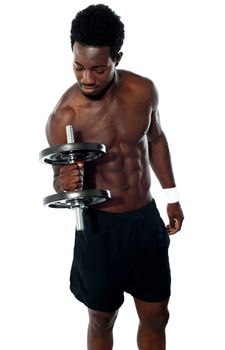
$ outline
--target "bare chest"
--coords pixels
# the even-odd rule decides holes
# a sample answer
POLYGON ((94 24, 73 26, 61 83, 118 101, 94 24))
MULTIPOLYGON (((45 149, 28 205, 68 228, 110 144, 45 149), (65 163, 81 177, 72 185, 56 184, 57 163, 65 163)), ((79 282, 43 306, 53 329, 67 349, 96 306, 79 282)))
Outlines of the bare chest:
POLYGON ((74 122, 75 136, 77 141, 82 142, 93 142, 102 143, 106 145, 108 149, 112 148, 119 144, 123 144, 136 145, 141 141, 146 134, 151 122, 150 117, 151 113, 147 106, 142 106, 132 103, 127 104, 123 103, 117 103, 113 102, 108 104, 98 105, 93 107, 77 109, 76 112, 76 117, 74 122))

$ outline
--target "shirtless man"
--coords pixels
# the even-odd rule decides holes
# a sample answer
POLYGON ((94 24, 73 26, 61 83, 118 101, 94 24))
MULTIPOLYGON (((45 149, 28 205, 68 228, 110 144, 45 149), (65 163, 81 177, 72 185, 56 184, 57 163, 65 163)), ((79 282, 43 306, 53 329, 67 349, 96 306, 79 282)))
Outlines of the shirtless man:
POLYGON ((47 138, 50 145, 66 143, 65 127, 69 124, 73 125, 76 142, 93 142, 106 144, 107 154, 99 161, 92 162, 85 165, 84 177, 82 161, 72 165, 54 167, 54 187, 57 192, 74 190, 82 187, 87 188, 107 189, 111 191, 112 198, 104 204, 84 210, 85 230, 76 232, 74 256, 71 272, 71 290, 78 300, 82 301, 88 308, 89 315, 88 338, 88 350, 111 350, 113 346, 113 327, 118 311, 124 300, 124 290, 133 296, 140 322, 137 337, 138 348, 142 350, 165 350, 165 329, 168 319, 168 302, 170 295, 170 270, 168 257, 169 235, 181 230, 183 215, 178 199, 171 200, 167 207, 169 224, 166 228, 160 216, 150 190, 150 164, 164 190, 174 193, 176 185, 172 169, 168 144, 159 120, 157 92, 151 80, 130 72, 116 69, 122 57, 121 47, 124 37, 124 27, 118 16, 105 5, 91 5, 77 14, 72 23, 71 32, 71 43, 74 56, 73 67, 77 82, 65 92, 49 118, 46 129, 47 138))

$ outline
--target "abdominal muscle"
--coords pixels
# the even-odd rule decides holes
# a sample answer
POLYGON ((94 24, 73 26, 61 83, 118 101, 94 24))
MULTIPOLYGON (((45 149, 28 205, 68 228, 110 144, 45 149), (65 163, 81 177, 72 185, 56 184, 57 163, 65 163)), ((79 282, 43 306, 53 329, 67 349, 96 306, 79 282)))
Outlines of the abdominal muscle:
POLYGON ((94 207, 109 212, 125 212, 138 209, 144 206, 153 199, 150 192, 150 170, 147 151, 137 147, 132 146, 124 147, 117 146, 116 148, 110 150, 102 161, 93 168, 93 166, 88 167, 88 184, 87 188, 105 189, 111 191, 111 198, 110 200, 94 207))

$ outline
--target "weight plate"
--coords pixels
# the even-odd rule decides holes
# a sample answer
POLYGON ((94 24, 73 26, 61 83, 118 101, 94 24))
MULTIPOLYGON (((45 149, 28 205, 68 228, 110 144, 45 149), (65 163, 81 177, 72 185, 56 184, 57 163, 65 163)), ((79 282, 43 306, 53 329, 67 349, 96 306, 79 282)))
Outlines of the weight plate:
POLYGON ((43 200, 43 204, 48 206, 52 208, 65 208, 72 209, 76 207, 84 208, 93 205, 99 204, 104 202, 110 199, 111 198, 111 194, 109 190, 103 190, 96 189, 92 190, 79 190, 72 192, 66 192, 54 194, 44 198, 43 200))
POLYGON ((85 161, 92 161, 97 159, 106 153, 106 149, 105 145, 101 144, 93 143, 67 143, 69 144, 64 144, 50 147, 41 151, 39 155, 40 161, 49 164, 55 165, 59 165, 72 164, 79 160, 85 161))

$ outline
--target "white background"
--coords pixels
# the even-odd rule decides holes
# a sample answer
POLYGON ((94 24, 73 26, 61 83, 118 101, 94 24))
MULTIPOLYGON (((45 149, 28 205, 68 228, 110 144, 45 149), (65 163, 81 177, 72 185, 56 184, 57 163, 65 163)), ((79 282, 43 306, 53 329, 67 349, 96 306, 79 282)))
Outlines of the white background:
MULTIPOLYGON (((0 253, 0 348, 6 350, 86 349, 87 312, 85 307, 75 299, 69 290, 69 275, 73 252, 75 219, 72 212, 64 210, 55 210, 42 207, 42 197, 53 193, 51 166, 39 164, 38 153, 47 146, 44 129, 48 117, 61 95, 74 81, 69 35, 71 21, 77 12, 93 2, 86 1, 42 1, 1 1, 0 16, 0 42, 1 126, 0 130, 1 152, 1 218, 0 253)), ((223 1, 179 0, 153 0, 124 3, 120 0, 113 0, 104 2, 120 15, 126 27, 126 37, 123 49, 124 54, 120 67, 147 76, 154 81, 159 90, 161 121, 169 141, 174 169, 185 217, 183 230, 171 239, 170 257, 173 280, 170 307, 171 318, 167 330, 167 350, 225 349, 224 334, 224 259, 224 133, 222 121, 225 115, 224 98, 225 61, 224 36, 225 31, 223 1)), ((126 295, 115 326, 115 350, 125 349, 136 350, 137 316, 130 296, 126 295)), ((165 204, 161 188, 154 178, 152 191, 162 215, 166 222, 165 204)))

